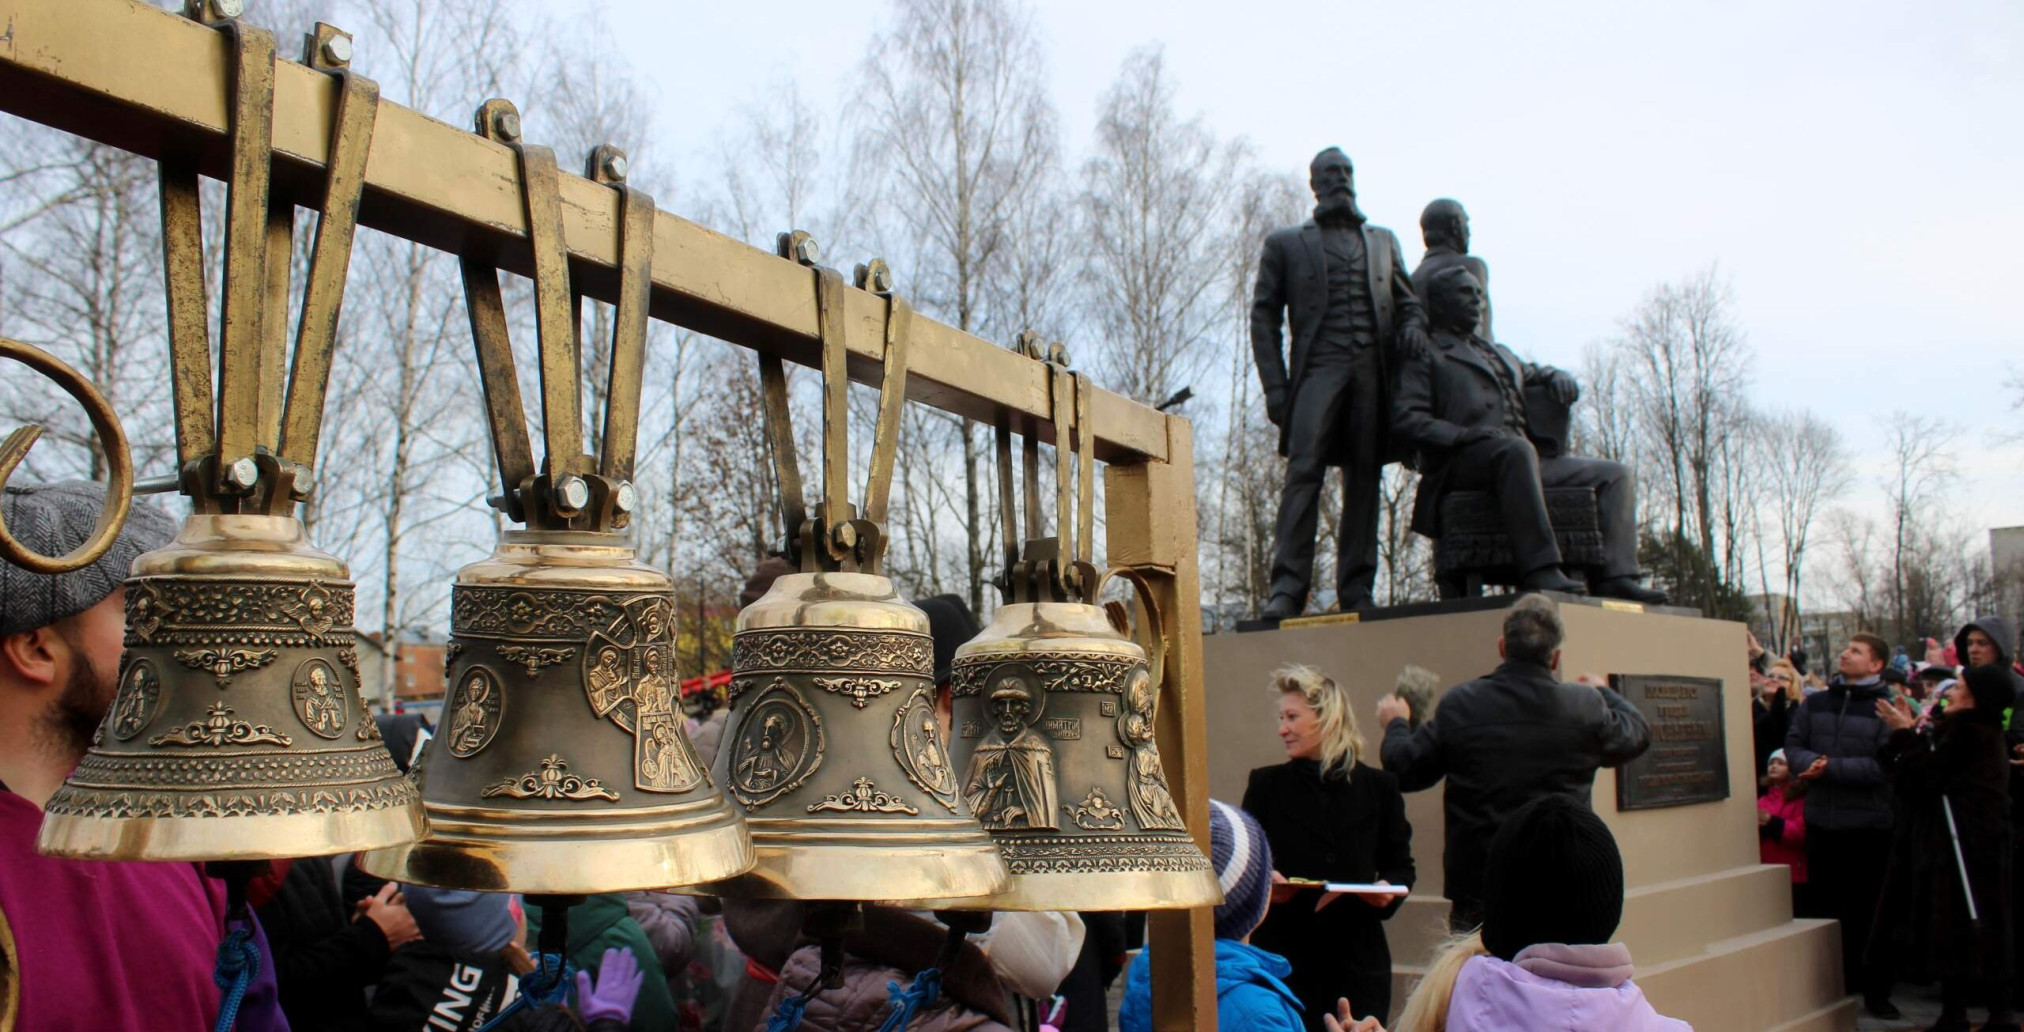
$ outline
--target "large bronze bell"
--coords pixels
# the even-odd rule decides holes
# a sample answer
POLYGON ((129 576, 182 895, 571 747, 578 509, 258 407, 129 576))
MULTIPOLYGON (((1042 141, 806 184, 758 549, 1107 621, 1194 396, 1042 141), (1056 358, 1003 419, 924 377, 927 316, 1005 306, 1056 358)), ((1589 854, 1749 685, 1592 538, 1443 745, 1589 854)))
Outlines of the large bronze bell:
POLYGON ((37 848, 45 854, 94 859, 239 860, 328 854, 390 845, 414 839, 423 826, 417 793, 396 767, 360 694, 351 584, 344 563, 310 546, 292 507, 310 496, 327 378, 377 101, 375 85, 312 53, 312 63, 339 80, 328 180, 303 298, 293 364, 284 393, 286 274, 294 208, 269 205, 274 41, 263 30, 221 20, 234 48, 233 127, 217 396, 212 395, 196 166, 169 156, 161 162, 161 192, 181 490, 195 506, 173 544, 137 558, 125 586, 126 633, 116 698, 87 755, 48 804, 37 848))
MULTIPOLYGON (((981 895, 1002 888, 1006 872, 993 843, 968 811, 936 712, 932 641, 926 614, 898 596, 879 566, 885 544, 882 530, 904 385, 908 307, 890 291, 882 261, 860 268, 859 283, 888 297, 884 379, 864 519, 845 499, 843 284, 835 270, 813 269, 824 345, 824 501, 813 517, 804 514, 782 369, 777 359, 761 358, 768 417, 795 573, 782 576, 737 618, 730 711, 716 766, 718 777, 746 813, 758 862, 752 873, 709 890, 723 894, 771 898, 896 901, 981 895)), ((782 238, 782 252, 807 259, 810 249, 800 236, 782 238)))
MULTIPOLYGON (((740 816, 712 783, 685 731, 674 657, 674 603, 668 576, 638 562, 623 529, 635 504, 632 477, 654 209, 650 197, 617 181, 609 147, 592 154, 591 177, 619 188, 622 197, 621 280, 602 456, 583 455, 578 357, 561 233, 559 178, 552 151, 513 143, 519 154, 533 246, 547 457, 537 476, 522 410, 496 270, 466 258, 464 277, 497 458, 507 491, 497 502, 531 529, 505 532, 492 557, 461 569, 453 591, 448 692, 441 726, 418 767, 430 830, 420 842, 364 856, 360 867, 381 877, 449 888, 509 890, 549 896, 663 887, 734 876, 752 866, 752 850, 740 816)), ((493 99, 479 110, 479 130, 512 145, 498 127, 512 106, 493 99)))
POLYGON ((89 752, 48 805, 37 848, 46 854, 95 859, 242 859, 320 855, 389 845, 414 839, 422 826, 416 790, 395 766, 359 693, 352 587, 343 563, 307 545, 300 522, 288 516, 199 514, 188 517, 174 544, 139 557, 125 588, 127 626, 118 695, 89 752))
MULTIPOLYGON (((953 909, 1032 910, 1130 910, 1192 907, 1220 903, 1221 891, 1213 870, 1189 833, 1166 782, 1153 727, 1164 671, 1164 634, 1154 597, 1134 570, 1113 571, 1138 587, 1142 628, 1151 650, 1127 636, 1126 608, 1119 602, 1106 609, 1095 604, 1105 581, 1090 562, 1092 460, 1085 444, 1081 457, 1081 556, 1069 517, 1071 448, 1059 448, 1058 537, 1028 540, 1023 558, 1009 565, 1001 582, 1006 598, 982 633, 957 650, 952 667, 955 754, 965 799, 1000 847, 1012 878, 1007 889, 982 900, 947 902, 953 909)), ((1069 440, 1068 394, 1079 400, 1074 436, 1086 443, 1090 426, 1084 380, 1056 367, 1053 378, 1057 443, 1069 440)), ((1001 472, 1007 540, 1013 540, 1009 473, 1001 472)), ((1008 434, 1000 432, 1000 471, 1009 470, 1008 434)), ((1028 485, 1037 481, 1029 448, 1028 485)), ((1028 496, 1029 522, 1037 510, 1028 496)))

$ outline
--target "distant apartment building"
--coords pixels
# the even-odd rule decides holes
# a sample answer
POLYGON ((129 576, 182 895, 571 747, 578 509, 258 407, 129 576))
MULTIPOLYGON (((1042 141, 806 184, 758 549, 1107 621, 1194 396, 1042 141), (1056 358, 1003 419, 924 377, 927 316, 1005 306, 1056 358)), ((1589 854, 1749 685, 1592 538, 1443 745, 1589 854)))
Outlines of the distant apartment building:
POLYGON ((2014 632, 2024 627, 2024 526, 2003 527, 1989 530, 1989 545, 1992 569, 1997 582, 1998 613, 2007 620, 2014 632))

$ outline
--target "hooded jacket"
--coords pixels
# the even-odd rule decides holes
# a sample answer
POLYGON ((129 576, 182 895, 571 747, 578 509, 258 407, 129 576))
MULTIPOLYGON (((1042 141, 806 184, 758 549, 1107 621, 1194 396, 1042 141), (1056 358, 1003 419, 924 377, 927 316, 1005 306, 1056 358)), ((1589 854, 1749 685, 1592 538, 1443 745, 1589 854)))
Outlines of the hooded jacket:
POLYGON ((2024 675, 2019 675, 2014 665, 2016 658, 2015 652, 2017 639, 2007 621, 2001 617, 1992 615, 1980 617, 1961 628, 1953 640, 1956 653, 1962 665, 1968 662, 1968 635, 1971 630, 1980 630, 1994 642, 1998 653, 1998 664, 2009 669, 2013 686, 2017 691, 2019 700, 2024 702, 2024 675))
POLYGON ((1629 950, 1621 944, 1575 946, 1542 943, 1520 951, 1510 963, 1488 954, 1467 960, 1456 980, 1449 1006, 1445 1032, 1688 1032, 1693 1032, 1686 1022, 1658 1015, 1631 979, 1633 971, 1629 950))
POLYGON ((1804 820, 1810 831, 1890 830, 1893 823, 1890 786, 1878 756, 1891 731, 1876 715, 1875 704, 1888 696, 1881 679, 1866 685, 1849 684, 1837 677, 1827 690, 1805 697, 1792 717, 1786 740, 1787 761, 1795 775, 1808 769, 1816 758, 1827 757, 1826 775, 1812 782, 1805 798, 1804 820))
MULTIPOLYGON (((568 911, 569 931, 567 947, 570 959, 580 970, 597 972, 607 947, 630 949, 642 972, 658 972, 661 965, 647 936, 628 913, 625 894, 620 893, 593 894, 568 911)), ((672 1029, 677 1025, 676 1006, 665 978, 646 977, 635 1002, 632 1023, 637 1030, 672 1029)), ((538 942, 541 919, 539 907, 527 909, 528 943, 538 942)))
MULTIPOLYGON (((1292 972, 1291 964, 1281 956, 1237 940, 1219 939, 1215 940, 1218 1005, 1218 1028, 1251 1032, 1300 1032, 1304 1028, 1301 1003, 1284 981, 1292 972)), ((1141 950, 1128 969, 1118 1025, 1120 1032, 1152 1032, 1150 950, 1141 950)))

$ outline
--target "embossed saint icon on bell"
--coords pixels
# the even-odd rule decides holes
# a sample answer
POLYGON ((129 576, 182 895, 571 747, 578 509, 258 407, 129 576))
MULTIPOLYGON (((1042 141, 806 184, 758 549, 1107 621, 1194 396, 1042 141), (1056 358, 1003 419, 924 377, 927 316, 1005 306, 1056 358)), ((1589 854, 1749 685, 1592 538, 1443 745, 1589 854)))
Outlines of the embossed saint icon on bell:
MULTIPOLYGON (((1029 429, 1026 440, 1027 530, 1024 555, 1009 554, 1000 586, 1006 598, 982 633, 958 649, 952 664, 954 757, 966 801, 1001 848, 1011 876, 1008 888, 983 900, 946 900, 947 909, 1036 910, 1101 910, 1183 908, 1218 903, 1222 894, 1213 870, 1189 833, 1165 779, 1153 728, 1164 669, 1164 631, 1151 587, 1136 571, 1121 569, 1100 577, 1091 561, 1093 480, 1087 386, 1083 377, 1050 363, 1057 446, 1057 537, 1039 537, 1037 441, 1029 429), (1127 636, 1129 611, 1122 603, 1094 604, 1111 575, 1126 578, 1138 591, 1141 630, 1150 648, 1127 636), (1080 526, 1070 519, 1079 500, 1080 526), (1079 478, 1070 478, 1079 456, 1079 478)), ((1010 429, 1000 426, 998 444, 1004 541, 1017 541, 1011 480, 1010 429)))
POLYGON ((339 80, 326 190, 302 301, 292 367, 287 365, 286 291, 294 206, 270 204, 275 41, 264 30, 227 21, 235 66, 218 387, 213 396, 197 169, 190 160, 164 156, 160 176, 180 490, 194 506, 173 543, 137 558, 125 586, 126 634, 116 697, 87 755, 48 804, 37 847, 44 854, 91 859, 236 860, 319 855, 388 846, 411 840, 423 829, 418 793, 393 762, 360 695, 351 581, 344 563, 310 546, 293 506, 310 497, 324 397, 378 95, 375 84, 325 59, 310 62, 339 80))
POLYGON ((783 502, 790 559, 800 570, 779 577, 767 593, 740 613, 734 638, 730 712, 715 770, 733 799, 745 810, 758 859, 753 871, 709 891, 767 898, 892 901, 977 896, 1002 888, 1006 873, 995 846, 971 815, 937 714, 932 642, 927 615, 899 597, 880 567, 886 544, 883 527, 904 395, 909 307, 892 293, 883 261, 859 267, 858 284, 887 298, 884 373, 863 517, 847 499, 845 288, 838 272, 814 266, 812 243, 800 233, 782 236, 781 252, 810 266, 817 293, 824 393, 823 500, 811 516, 805 508, 780 359, 761 357, 768 426, 783 502))
POLYGON ((654 207, 649 196, 620 182, 615 150, 602 146, 590 157, 590 177, 616 187, 621 198, 620 281, 601 456, 584 454, 576 330, 561 231, 559 175, 549 149, 517 143, 498 127, 518 115, 501 99, 480 108, 478 130, 517 149, 534 254, 546 458, 538 470, 532 458, 496 270, 466 257, 462 271, 504 495, 495 502, 527 529, 506 531, 490 558, 460 569, 453 591, 446 697, 440 731, 417 766, 429 821, 428 835, 411 845, 369 854, 360 866, 383 877, 444 887, 560 895, 663 887, 729 877, 752 866, 752 850, 742 819, 712 782, 685 732, 674 655, 675 616, 670 577, 640 562, 622 533, 637 503, 632 478, 645 343, 654 207))

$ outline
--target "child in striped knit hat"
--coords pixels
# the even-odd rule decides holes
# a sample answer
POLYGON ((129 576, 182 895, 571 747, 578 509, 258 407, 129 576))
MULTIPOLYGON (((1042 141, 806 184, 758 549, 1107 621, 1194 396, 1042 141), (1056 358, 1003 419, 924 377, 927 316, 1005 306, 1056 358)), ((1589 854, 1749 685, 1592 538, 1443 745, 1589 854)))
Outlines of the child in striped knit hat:
MULTIPOLYGON (((1263 1032, 1302 1032, 1301 1004, 1283 980, 1292 970, 1282 956, 1250 945, 1247 938, 1264 921, 1270 896, 1271 850, 1261 826, 1250 814, 1221 801, 1211 800, 1211 860, 1224 894, 1224 902, 1215 908, 1216 960, 1219 1028, 1263 1032)), ((1118 1023, 1121 1032, 1151 1032, 1150 944, 1131 963, 1118 1023)))

